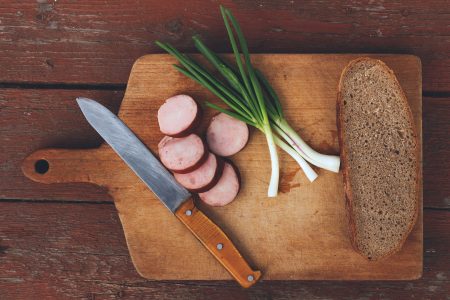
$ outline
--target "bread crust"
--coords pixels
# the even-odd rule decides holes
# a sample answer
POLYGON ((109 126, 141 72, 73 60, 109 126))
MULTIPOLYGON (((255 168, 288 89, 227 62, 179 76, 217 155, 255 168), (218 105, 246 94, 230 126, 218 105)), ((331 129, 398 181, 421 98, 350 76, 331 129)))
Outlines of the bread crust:
POLYGON ((343 178, 346 205, 346 209, 348 217, 350 240, 355 251, 367 259, 372 261, 385 259, 400 250, 408 237, 414 226, 418 217, 419 209, 420 185, 421 180, 420 175, 420 164, 419 141, 416 127, 412 112, 405 94, 392 69, 389 68, 383 61, 367 57, 363 57, 350 61, 348 64, 343 70, 339 81, 336 106, 336 120, 338 132, 338 140, 340 148, 341 166, 343 178), (371 61, 381 66, 388 73, 390 78, 401 92, 401 98, 403 101, 404 107, 409 117, 409 120, 412 124, 413 135, 415 140, 414 151, 416 159, 416 187, 415 208, 414 217, 408 228, 404 237, 394 249, 382 256, 375 258, 369 258, 359 249, 356 242, 357 238, 357 234, 355 218, 353 208, 353 197, 349 177, 349 167, 347 157, 347 150, 343 142, 343 135, 344 127, 343 118, 341 113, 343 101, 342 89, 343 85, 343 80, 347 72, 356 64, 365 61, 371 61))

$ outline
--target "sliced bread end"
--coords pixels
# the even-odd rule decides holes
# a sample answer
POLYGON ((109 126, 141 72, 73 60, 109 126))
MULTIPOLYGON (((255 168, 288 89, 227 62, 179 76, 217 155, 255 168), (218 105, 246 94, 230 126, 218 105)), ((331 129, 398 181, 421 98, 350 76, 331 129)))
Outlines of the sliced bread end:
POLYGON ((342 73, 339 85, 337 105, 337 120, 346 200, 349 218, 351 240, 355 249, 368 259, 375 260, 389 256, 400 249, 413 227, 418 214, 419 192, 419 160, 417 136, 411 111, 405 95, 393 71, 381 61, 369 58, 359 58, 349 63, 342 73))

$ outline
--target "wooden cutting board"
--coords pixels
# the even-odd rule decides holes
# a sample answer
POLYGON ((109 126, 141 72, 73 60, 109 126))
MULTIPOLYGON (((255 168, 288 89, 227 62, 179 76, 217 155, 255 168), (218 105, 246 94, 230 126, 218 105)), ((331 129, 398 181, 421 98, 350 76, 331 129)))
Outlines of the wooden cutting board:
MULTIPOLYGON (((238 199, 224 208, 201 207, 232 239, 251 264, 261 270, 265 280, 328 279, 349 280, 383 279, 416 279, 422 275, 423 226, 421 209, 416 225, 400 252, 384 261, 370 262, 353 251, 349 239, 341 174, 318 170, 319 178, 311 184, 293 160, 280 151, 281 179, 279 197, 266 198, 269 176, 270 162, 264 136, 254 130, 248 146, 232 159, 241 171, 243 184, 238 199)), ((169 280, 180 279, 218 280, 232 278, 178 220, 156 199, 152 193, 106 144, 97 149, 83 150, 45 149, 36 152, 24 160, 23 171, 31 179, 44 183, 87 182, 106 187, 115 200, 115 204, 121 220, 132 259, 137 270, 144 278, 169 280), (49 170, 44 174, 37 173, 35 165, 40 159, 49 162, 49 170)), ((288 119, 311 146, 321 152, 332 154, 338 153, 335 110, 336 90, 341 71, 348 62, 361 55, 286 55, 263 54, 253 56, 254 63, 263 70, 278 92, 288 119)), ((147 55, 137 60, 133 67, 119 116, 154 153, 162 136, 158 129, 156 117, 157 110, 166 98, 182 92, 191 95, 200 102, 206 100, 219 103, 214 96, 198 85, 175 71, 171 66, 175 61, 167 55, 147 55)), ((422 130, 421 64, 417 57, 406 55, 371 55, 384 61, 394 70, 409 100, 421 142, 422 130)), ((201 131, 215 112, 206 108, 201 131)))

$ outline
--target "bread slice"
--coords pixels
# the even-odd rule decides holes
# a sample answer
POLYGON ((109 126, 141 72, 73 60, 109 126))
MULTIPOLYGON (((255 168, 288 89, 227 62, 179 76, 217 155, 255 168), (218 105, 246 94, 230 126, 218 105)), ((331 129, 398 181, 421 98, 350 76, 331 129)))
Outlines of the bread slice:
POLYGON ((419 186, 419 157, 417 136, 411 111, 404 93, 392 70, 381 61, 369 58, 359 58, 349 63, 342 73, 339 85, 337 104, 337 122, 346 200, 349 218, 351 239, 354 248, 368 259, 375 260, 389 256, 400 249, 414 225, 418 212, 419 186))

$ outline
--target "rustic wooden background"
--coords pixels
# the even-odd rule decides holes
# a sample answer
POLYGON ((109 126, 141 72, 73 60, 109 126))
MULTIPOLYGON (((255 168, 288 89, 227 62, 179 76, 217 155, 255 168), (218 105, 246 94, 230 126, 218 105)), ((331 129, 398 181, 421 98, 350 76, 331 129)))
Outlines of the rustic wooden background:
POLYGON ((91 299, 147 298, 228 299, 277 299, 292 298, 315 299, 450 299, 450 118, 450 4, 448 0, 438 1, 345 1, 202 1, 198 0, 160 1, 38 0, 34 1, 1 1, 0 7, 0 194, 0 299, 86 298, 91 299), (119 221, 110 197, 99 187, 81 184, 43 185, 32 182, 23 176, 20 169, 21 160, 36 149, 47 147, 87 148, 99 145, 101 140, 85 122, 74 101, 75 97, 82 95, 98 99, 116 112, 122 99, 130 69, 134 60, 144 54, 162 52, 151 43, 157 39, 171 42, 185 51, 193 50, 190 35, 200 33, 216 51, 230 51, 218 10, 219 2, 232 8, 247 36, 252 52, 299 53, 406 53, 420 56, 423 66, 424 198, 424 272, 421 280, 404 282, 263 282, 248 290, 242 290, 234 282, 146 281, 137 275, 130 260, 119 221))

